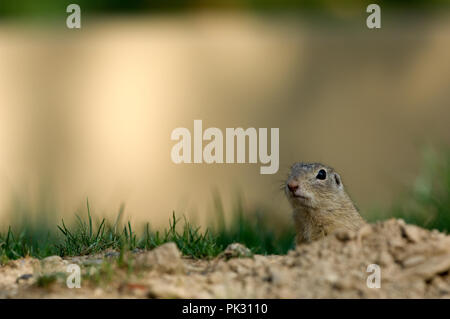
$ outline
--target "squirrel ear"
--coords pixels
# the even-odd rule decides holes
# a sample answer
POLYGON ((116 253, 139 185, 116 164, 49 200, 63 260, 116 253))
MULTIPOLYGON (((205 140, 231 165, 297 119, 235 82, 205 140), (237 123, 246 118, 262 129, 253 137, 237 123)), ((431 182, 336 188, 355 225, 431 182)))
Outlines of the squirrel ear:
POLYGON ((343 186, 341 180, 341 179, 338 173, 334 173, 334 177, 336 184, 339 188, 343 188, 343 186))

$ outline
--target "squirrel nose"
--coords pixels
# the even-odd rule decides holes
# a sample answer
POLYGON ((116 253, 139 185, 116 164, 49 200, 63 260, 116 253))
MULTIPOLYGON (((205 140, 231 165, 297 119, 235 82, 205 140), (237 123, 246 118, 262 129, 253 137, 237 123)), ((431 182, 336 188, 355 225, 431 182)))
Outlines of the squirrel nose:
POLYGON ((291 192, 295 192, 299 187, 299 185, 297 181, 293 180, 294 181, 290 181, 287 185, 289 189, 291 192))

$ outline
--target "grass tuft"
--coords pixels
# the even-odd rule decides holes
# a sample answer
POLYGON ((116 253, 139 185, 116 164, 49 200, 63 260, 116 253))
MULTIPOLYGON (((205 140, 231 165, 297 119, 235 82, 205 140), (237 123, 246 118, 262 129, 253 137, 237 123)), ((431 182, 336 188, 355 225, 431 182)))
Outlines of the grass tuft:
MULTIPOLYGON (((260 254, 285 254, 289 250, 294 248, 295 244, 294 238, 295 234, 293 227, 284 224, 281 230, 279 226, 274 228, 273 219, 273 215, 270 219, 270 214, 262 209, 258 209, 250 213, 246 213, 243 207, 240 197, 233 212, 232 218, 228 226, 226 225, 220 196, 215 195, 216 215, 216 223, 212 228, 215 235, 217 244, 224 247, 234 242, 239 242, 250 248, 253 253, 260 254)), ((214 220, 210 223, 214 225, 214 220)))
POLYGON ((253 252, 265 254, 286 253, 289 248, 293 247, 293 232, 285 232, 279 237, 271 227, 271 223, 259 212, 246 215, 241 206, 227 228, 224 222, 219 223, 214 227, 203 229, 190 223, 185 217, 179 218, 173 211, 168 227, 162 230, 152 231, 149 222, 145 225, 144 230, 141 234, 137 234, 129 221, 122 225, 120 221, 125 207, 120 208, 115 223, 111 224, 106 218, 96 223, 91 213, 90 202, 86 201, 87 214, 84 218, 79 215, 75 215, 75 220, 69 227, 64 220, 56 228, 60 234, 50 231, 47 240, 43 241, 36 237, 39 241, 38 244, 34 238, 34 228, 24 227, 17 237, 10 227, 5 235, 0 234, 0 262, 4 263, 9 260, 29 256, 42 258, 53 255, 66 256, 72 256, 93 254, 109 249, 119 251, 122 257, 125 251, 137 249, 149 250, 168 242, 174 242, 178 247, 183 255, 195 258, 211 258, 217 256, 228 245, 234 242, 239 242, 250 248, 253 252))

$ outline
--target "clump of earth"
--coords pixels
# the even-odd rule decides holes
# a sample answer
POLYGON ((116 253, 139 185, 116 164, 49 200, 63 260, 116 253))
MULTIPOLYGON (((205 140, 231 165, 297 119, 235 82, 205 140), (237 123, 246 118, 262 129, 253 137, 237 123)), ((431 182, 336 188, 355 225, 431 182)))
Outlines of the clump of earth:
POLYGON ((319 241, 298 246, 286 255, 254 255, 245 247, 237 243, 231 245, 215 259, 201 260, 183 257, 174 243, 168 243, 149 251, 136 251, 121 255, 117 252, 109 251, 96 255, 61 258, 57 256, 48 257, 42 260, 27 258, 11 261, 0 267, 0 297, 5 298, 446 298, 450 297, 450 236, 436 231, 429 231, 413 225, 406 224, 401 220, 390 220, 365 226, 359 232, 339 232, 319 241), (80 288, 68 288, 67 283, 68 276, 67 267, 72 264, 78 265, 81 272, 80 288))

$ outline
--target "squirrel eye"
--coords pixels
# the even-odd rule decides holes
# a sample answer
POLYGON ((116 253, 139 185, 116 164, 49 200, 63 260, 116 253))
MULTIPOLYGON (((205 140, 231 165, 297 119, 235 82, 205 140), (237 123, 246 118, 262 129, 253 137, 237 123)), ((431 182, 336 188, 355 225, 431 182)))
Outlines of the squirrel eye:
POLYGON ((316 178, 320 180, 325 180, 326 178, 326 171, 323 169, 319 170, 319 171, 316 177, 316 178))

